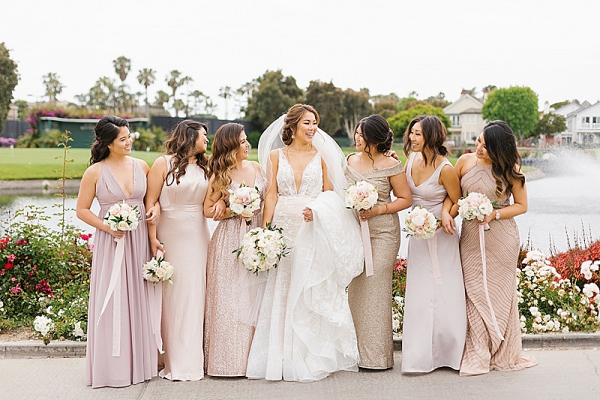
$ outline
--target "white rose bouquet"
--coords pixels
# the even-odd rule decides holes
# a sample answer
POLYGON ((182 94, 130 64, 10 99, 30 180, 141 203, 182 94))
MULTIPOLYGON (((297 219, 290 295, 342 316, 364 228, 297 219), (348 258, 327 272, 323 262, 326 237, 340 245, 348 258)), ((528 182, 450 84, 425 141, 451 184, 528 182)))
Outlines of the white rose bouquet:
POLYGON ((422 239, 428 239, 434 236, 438 225, 438 221, 434 215, 421 206, 417 206, 407 213, 405 221, 406 226, 403 230, 409 235, 422 239))
POLYGON ((235 190, 229 190, 230 195, 229 198, 230 209, 233 216, 240 216, 245 219, 247 226, 251 224, 250 218, 254 215, 254 212, 260 209, 261 200, 260 197, 260 193, 257 187, 251 188, 243 183, 235 190))
POLYGON ((369 210, 375 205, 378 199, 378 192, 375 186, 365 181, 360 181, 352 185, 347 189, 345 191, 345 204, 346 208, 357 210, 369 210))
POLYGON ((121 203, 117 203, 110 207, 103 220, 104 225, 108 225, 112 231, 131 231, 136 229, 139 223, 140 218, 140 214, 137 206, 131 206, 124 201, 121 203))
POLYGON ((485 217, 489 215, 493 212, 493 204, 485 194, 475 192, 467 193, 467 196, 458 200, 459 210, 459 214, 462 219, 466 221, 471 221, 476 219, 481 222, 484 221, 485 217))
POLYGON ((155 286, 160 282, 168 282, 173 285, 171 278, 174 270, 174 267, 168 262, 164 260, 164 253, 159 250, 157 254, 156 258, 153 258, 142 266, 143 270, 143 278, 148 281, 153 283, 155 286))
POLYGON ((280 260, 288 254, 286 245, 284 241, 281 228, 277 228, 268 223, 267 229, 259 228, 252 229, 244 235, 240 248, 233 251, 241 261, 243 266, 250 271, 256 274, 261 271, 267 271, 272 268, 276 268, 280 260))

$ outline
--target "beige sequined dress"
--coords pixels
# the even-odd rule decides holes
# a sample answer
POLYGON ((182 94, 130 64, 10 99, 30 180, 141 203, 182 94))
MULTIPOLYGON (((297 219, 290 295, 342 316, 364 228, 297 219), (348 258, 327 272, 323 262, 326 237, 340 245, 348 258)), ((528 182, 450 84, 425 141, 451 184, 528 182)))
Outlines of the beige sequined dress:
MULTIPOLYGON (((254 215, 249 226, 239 217, 230 218, 220 221, 212 236, 208 252, 207 275, 207 290, 204 339, 205 363, 206 374, 213 376, 245 376, 248 356, 254 333, 254 327, 250 325, 241 314, 246 312, 251 306, 247 304, 250 300, 247 296, 241 297, 247 291, 242 286, 240 274, 248 275, 242 278, 258 280, 259 278, 246 270, 232 251, 240 247, 241 236, 250 230, 262 225, 262 212, 254 215)), ((254 186, 258 188, 261 193, 261 198, 264 197, 265 182, 259 167, 257 168, 254 186)), ((232 182, 228 188, 233 191, 240 186, 237 182, 232 182)))
MULTIPOLYGON (((357 336, 360 357, 359 366, 363 368, 376 369, 384 369, 393 367, 394 363, 393 354, 393 334, 391 313, 392 305, 392 285, 393 267, 400 245, 400 226, 398 214, 382 214, 368 220, 369 231, 373 257, 373 267, 374 273, 371 277, 366 276, 364 271, 351 282, 348 289, 348 297, 357 336)), ((345 172, 348 183, 352 184, 364 180, 378 188, 378 198, 377 205, 383 205, 391 201, 390 193, 392 189, 389 178, 404 172, 400 164, 391 167, 369 171, 362 174, 347 165, 345 172)))
MULTIPOLYGON (((484 232, 485 241, 487 285, 491 305, 487 302, 484 290, 482 261, 479 238, 479 224, 473 220, 463 222, 460 240, 460 252, 466 292, 467 324, 467 332, 465 348, 461 363, 460 375, 471 375, 487 373, 491 370, 520 370, 537 364, 534 358, 522 356, 522 346, 516 286, 516 271, 520 242, 518 228, 513 218, 497 220, 492 220, 489 224, 490 229, 484 232), (504 341, 497 335, 492 313, 495 317, 499 332, 504 336, 504 341)), ((484 193, 492 202, 496 197, 495 192, 496 184, 490 167, 475 165, 460 179, 463 196, 470 192, 484 193)), ((504 199, 500 205, 500 210, 509 205, 509 199, 504 199)))

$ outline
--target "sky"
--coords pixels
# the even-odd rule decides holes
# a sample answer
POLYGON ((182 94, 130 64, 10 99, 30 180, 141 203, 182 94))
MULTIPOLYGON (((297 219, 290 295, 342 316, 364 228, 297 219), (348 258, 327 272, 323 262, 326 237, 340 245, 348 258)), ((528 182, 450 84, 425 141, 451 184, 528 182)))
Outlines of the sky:
MULTIPOLYGON (((140 68, 154 68, 158 81, 148 89, 151 102, 158 90, 170 91, 164 79, 175 68, 195 81, 182 91, 201 90, 217 104, 216 116, 225 117, 225 102, 218 96, 220 87, 228 86, 235 89, 271 70, 281 69, 284 75, 292 75, 303 90, 314 80, 330 82, 343 89, 369 88, 371 95, 395 93, 404 98, 413 90, 423 99, 443 91, 449 101, 458 100, 462 89, 476 88, 479 95, 484 86, 530 86, 538 95, 541 110, 544 103, 576 99, 593 103, 600 100, 600 41, 597 0, 454 0, 314 0, 296 1, 274 0, 162 0, 84 0, 4 0, 0 6, 0 42, 4 42, 18 66, 20 80, 14 92, 15 99, 34 101, 44 99, 43 75, 54 71, 66 87, 58 100, 75 101, 75 95, 87 92, 102 75, 118 80, 111 61, 122 55, 132 59, 132 70, 126 81, 133 92, 144 90, 136 78, 140 68)), ((237 117, 237 112, 230 100, 228 117, 237 117)))

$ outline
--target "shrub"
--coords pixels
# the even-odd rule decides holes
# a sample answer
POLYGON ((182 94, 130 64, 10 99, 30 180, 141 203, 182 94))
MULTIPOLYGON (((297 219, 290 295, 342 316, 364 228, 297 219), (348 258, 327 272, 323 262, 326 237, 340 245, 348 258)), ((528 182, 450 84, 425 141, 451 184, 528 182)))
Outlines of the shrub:
POLYGON ((162 128, 157 126, 154 126, 148 129, 138 129, 137 132, 140 135, 136 137, 133 143, 133 149, 140 151, 144 151, 163 152, 165 148, 164 146, 167 139, 167 134, 162 128))
POLYGON ((0 147, 3 148, 9 148, 16 145, 17 140, 13 138, 10 138, 0 137, 0 147))
POLYGON ((36 316, 45 315, 53 320, 55 327, 53 333, 54 337, 77 338, 74 334, 76 321, 85 328, 89 290, 89 277, 93 247, 90 243, 91 234, 86 234, 80 229, 69 225, 59 231, 48 228, 45 224, 49 218, 44 208, 29 206, 18 211, 6 221, 0 232, 0 301, 2 305, 0 329, 17 326, 30 326, 36 316))
POLYGON ((252 148, 257 148, 260 139, 261 133, 257 131, 254 131, 247 135, 248 142, 251 144, 252 148))

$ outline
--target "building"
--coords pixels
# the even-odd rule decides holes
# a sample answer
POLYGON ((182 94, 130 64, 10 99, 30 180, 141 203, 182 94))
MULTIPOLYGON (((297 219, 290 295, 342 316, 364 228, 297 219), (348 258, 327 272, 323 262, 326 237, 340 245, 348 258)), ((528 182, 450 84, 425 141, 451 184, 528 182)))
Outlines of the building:
MULTIPOLYGON (((482 116, 483 101, 471 96, 467 91, 463 90, 459 99, 451 104, 445 107, 444 111, 451 121, 451 125, 448 130, 449 140, 453 140, 457 146, 468 145, 474 144, 477 137, 482 130, 485 124, 484 120, 482 116)), ((487 92, 484 92, 484 100, 485 100, 487 92)))
POLYGON ((572 102, 555 110, 554 113, 559 114, 564 116, 566 120, 567 131, 560 133, 560 138, 565 145, 575 144, 583 146, 600 146, 600 100, 593 105, 585 100, 581 105, 576 102, 572 102))

